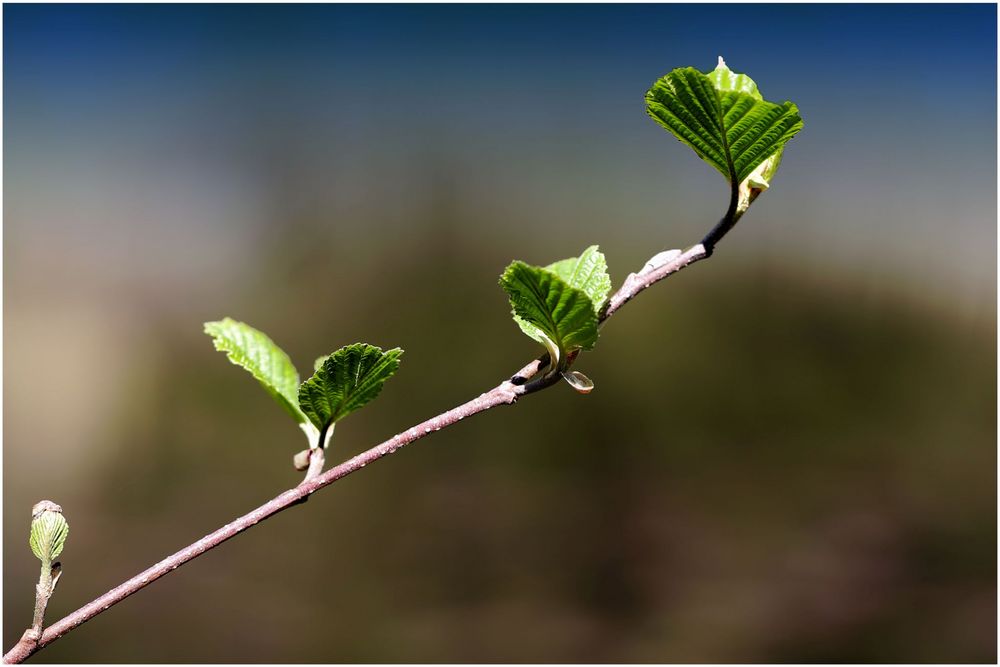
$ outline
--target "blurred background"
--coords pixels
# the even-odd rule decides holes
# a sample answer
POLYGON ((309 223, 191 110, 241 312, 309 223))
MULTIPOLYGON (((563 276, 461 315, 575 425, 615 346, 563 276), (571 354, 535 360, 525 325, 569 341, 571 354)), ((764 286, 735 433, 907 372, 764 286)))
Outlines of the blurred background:
POLYGON ((996 138, 996 7, 991 5, 295 6, 5 5, 4 17, 3 642, 8 649, 30 622, 38 564, 27 547, 30 506, 43 497, 62 503, 72 528, 50 622, 299 481, 290 457, 306 444, 297 428, 248 375, 212 349, 201 323, 230 315, 266 331, 306 373, 315 357, 355 340, 406 348, 403 366, 376 403, 340 424, 329 456, 337 462, 494 385, 541 351, 514 326, 496 278, 512 258, 544 265, 599 242, 616 285, 659 250, 695 244, 726 210, 728 191, 719 175, 645 116, 642 96, 654 79, 678 66, 712 70, 718 56, 756 79, 768 99, 798 103, 806 129, 788 145, 779 177, 712 257, 645 293, 604 328, 601 344, 577 363, 598 385, 586 398, 562 386, 447 429, 352 476, 161 580, 42 651, 38 662, 756 661, 995 662, 996 655, 996 138))

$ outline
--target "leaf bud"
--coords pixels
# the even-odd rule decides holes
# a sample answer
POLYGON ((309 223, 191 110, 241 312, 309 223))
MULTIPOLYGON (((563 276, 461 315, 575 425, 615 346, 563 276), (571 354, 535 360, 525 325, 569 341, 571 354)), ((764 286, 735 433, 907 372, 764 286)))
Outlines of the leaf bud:
POLYGON ((32 518, 29 543, 34 555, 44 563, 52 563, 62 551, 69 531, 68 524, 62 513, 62 508, 52 501, 44 500, 35 505, 32 510, 32 518))

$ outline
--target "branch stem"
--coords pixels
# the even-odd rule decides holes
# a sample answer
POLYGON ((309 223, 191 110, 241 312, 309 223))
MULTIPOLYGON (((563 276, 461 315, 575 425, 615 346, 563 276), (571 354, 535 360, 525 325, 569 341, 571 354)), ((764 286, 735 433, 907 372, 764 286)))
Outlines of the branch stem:
MULTIPOLYGON (((734 182, 731 186, 731 194, 729 206, 727 211, 723 218, 706 235, 701 242, 706 251, 706 256, 711 256, 717 243, 733 228, 740 217, 738 210, 739 204, 739 183, 734 182)), ((733 171, 732 165, 730 164, 731 171, 733 171)))
POLYGON ((52 567, 51 563, 42 561, 40 571, 39 580, 36 586, 36 598, 32 623, 31 630, 40 634, 43 626, 45 610, 52 593, 53 586, 52 567))
MULTIPOLYGON (((320 474, 309 475, 298 485, 157 563, 46 628, 39 637, 29 637, 30 629, 2 659, 5 664, 20 663, 39 650, 163 576, 234 537, 243 531, 272 516, 307 499, 310 495, 377 460, 434 432, 497 406, 513 404, 518 398, 555 384, 561 378, 557 372, 536 376, 549 362, 547 354, 528 363, 509 379, 469 401, 418 424, 320 474)), ((602 324, 623 305, 653 284, 710 254, 703 242, 668 261, 629 275, 622 286, 609 300, 608 306, 601 318, 602 324)), ((567 360, 567 368, 576 360, 575 352, 567 360)), ((729 228, 725 228, 712 242, 717 242, 729 228)))

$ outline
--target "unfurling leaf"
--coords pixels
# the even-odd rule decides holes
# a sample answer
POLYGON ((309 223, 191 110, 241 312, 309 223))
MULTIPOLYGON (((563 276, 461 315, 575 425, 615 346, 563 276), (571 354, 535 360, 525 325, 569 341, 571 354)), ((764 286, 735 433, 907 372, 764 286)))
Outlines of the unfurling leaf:
POLYGON ((795 104, 787 101, 780 104, 765 101, 752 79, 745 75, 731 72, 720 56, 718 67, 707 75, 691 67, 676 69, 655 82, 646 95, 647 113, 726 177, 729 182, 740 190, 740 212, 744 211, 758 193, 767 188, 778 167, 784 145, 804 126, 795 104))
POLYGON ((226 352, 230 361, 251 373, 277 402, 300 424, 310 421, 299 407, 298 401, 299 375, 287 354, 262 332, 244 323, 228 318, 219 321, 205 323, 204 331, 211 336, 216 349, 226 352))
POLYGON ((29 543, 33 553, 46 567, 51 567, 52 562, 62 553, 69 530, 68 524, 64 517, 60 506, 50 501, 41 501, 33 507, 29 543))
MULTIPOLYGON (((598 313, 593 301, 586 291, 572 286, 552 270, 529 265, 518 260, 509 265, 500 278, 500 285, 508 294, 515 320, 525 334, 546 346, 550 353, 553 368, 570 352, 577 349, 592 349, 598 337, 598 313)), ((560 269, 566 273, 567 266, 560 269)))
POLYGON ((365 405, 379 394, 383 385, 398 369, 403 350, 396 348, 383 352, 381 348, 371 345, 359 343, 344 347, 325 357, 314 375, 302 383, 298 391, 298 402, 302 410, 315 427, 322 432, 327 431, 332 424, 365 405))
POLYGON ((562 260, 549 265, 545 268, 554 273, 572 287, 583 290, 591 299, 595 312, 599 317, 607 301, 612 286, 604 254, 598 251, 598 246, 594 245, 587 248, 579 257, 562 260))

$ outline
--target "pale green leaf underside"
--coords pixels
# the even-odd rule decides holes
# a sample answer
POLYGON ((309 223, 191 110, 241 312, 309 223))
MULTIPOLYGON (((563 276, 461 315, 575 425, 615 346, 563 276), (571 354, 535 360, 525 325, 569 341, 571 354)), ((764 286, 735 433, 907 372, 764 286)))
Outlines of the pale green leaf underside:
POLYGON ((288 355, 265 334, 244 323, 228 318, 219 321, 205 323, 204 331, 212 337, 216 349, 227 353, 229 361, 249 371, 283 408, 300 424, 309 420, 299 407, 297 398, 299 382, 299 376, 288 355))
POLYGON ((604 254, 598 251, 598 246, 594 245, 587 248, 579 257, 562 260, 549 265, 545 268, 554 273, 562 279, 569 285, 585 292, 592 300, 595 313, 599 316, 606 303, 612 286, 604 254))
POLYGON ((325 357, 314 375, 302 383, 298 393, 298 401, 302 410, 313 424, 321 430, 363 406, 379 395, 383 385, 398 369, 403 350, 396 348, 383 352, 379 347, 361 343, 344 347, 325 357))
POLYGON ((515 261, 507 267, 500 280, 500 284, 509 296, 516 322, 528 336, 546 346, 546 342, 538 333, 542 332, 564 353, 577 349, 591 349, 596 342, 598 335, 598 317, 590 297, 585 291, 571 286, 553 271, 515 261))
POLYGON ((60 512, 46 511, 32 521, 30 533, 29 544, 34 555, 45 563, 50 563, 56 559, 63 550, 69 530, 68 523, 60 512))
MULTIPOLYGON (((745 75, 733 73, 720 62, 720 67, 708 75, 690 67, 676 69, 655 82, 646 95, 647 112, 660 124, 726 177, 732 183, 740 184, 763 162, 780 151, 786 142, 802 129, 803 123, 795 104, 788 102, 777 104, 763 100, 753 81, 745 75)), ((767 166, 768 176, 772 176, 778 165, 777 160, 767 166)))

